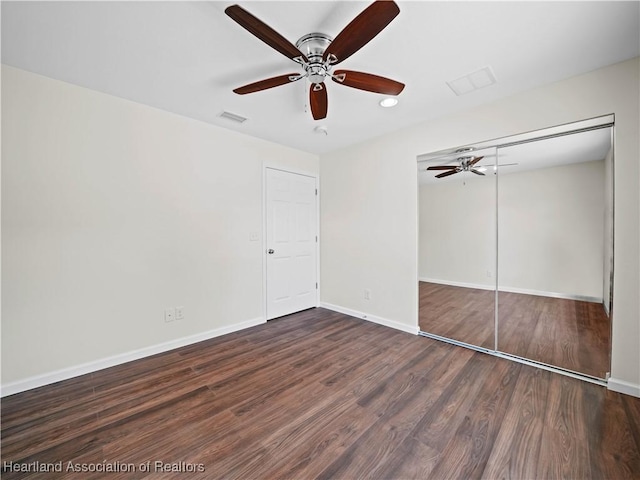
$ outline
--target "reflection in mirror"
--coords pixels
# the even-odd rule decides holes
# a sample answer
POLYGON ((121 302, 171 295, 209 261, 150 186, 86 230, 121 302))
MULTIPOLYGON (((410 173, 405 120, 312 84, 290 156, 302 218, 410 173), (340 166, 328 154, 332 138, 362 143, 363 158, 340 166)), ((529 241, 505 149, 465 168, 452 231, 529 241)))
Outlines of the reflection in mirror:
POLYGON ((609 310, 611 303, 613 189, 612 127, 607 127, 528 143, 498 148, 498 163, 518 163, 511 167, 498 167, 498 351, 599 378, 609 372, 610 332, 609 310))
POLYGON ((496 150, 492 148, 430 159, 418 162, 419 196, 419 325, 420 331, 491 350, 495 350, 496 215, 496 177, 495 172, 496 150))

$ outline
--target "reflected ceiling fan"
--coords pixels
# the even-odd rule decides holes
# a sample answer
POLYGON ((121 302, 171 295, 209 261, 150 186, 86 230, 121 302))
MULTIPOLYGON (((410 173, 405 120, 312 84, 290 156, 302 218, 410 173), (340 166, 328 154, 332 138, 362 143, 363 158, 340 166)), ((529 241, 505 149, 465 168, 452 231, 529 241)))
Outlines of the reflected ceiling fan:
POLYGON ((485 176, 485 171, 492 166, 495 172, 498 167, 502 167, 518 165, 518 163, 511 163, 495 165, 478 165, 479 161, 488 156, 495 156, 495 154, 479 156, 469 155, 475 148, 462 148, 454 152, 462 156, 457 157, 456 160, 457 164, 451 165, 432 166, 425 169, 425 171, 442 171, 444 172, 434 176, 437 178, 442 178, 462 172, 470 172, 481 176, 485 176))
POLYGON ((457 157, 458 165, 431 166, 425 170, 446 170, 434 177, 438 178, 442 178, 465 171, 468 171, 481 176, 486 175, 474 166, 485 156, 476 157, 470 156, 457 157))
POLYGON ((234 89, 235 93, 243 95, 295 82, 307 77, 310 82, 310 105, 313 118, 319 120, 327 117, 328 101, 325 79, 330 78, 337 83, 361 90, 393 96, 399 95, 404 88, 404 84, 387 78, 367 73, 348 70, 333 70, 334 66, 342 62, 363 47, 387 26, 398 14, 400 10, 394 1, 378 0, 365 9, 342 30, 334 39, 322 33, 311 33, 303 36, 294 45, 273 29, 238 5, 232 5, 225 9, 225 13, 241 26, 271 47, 300 65, 304 73, 291 73, 266 79, 234 89))

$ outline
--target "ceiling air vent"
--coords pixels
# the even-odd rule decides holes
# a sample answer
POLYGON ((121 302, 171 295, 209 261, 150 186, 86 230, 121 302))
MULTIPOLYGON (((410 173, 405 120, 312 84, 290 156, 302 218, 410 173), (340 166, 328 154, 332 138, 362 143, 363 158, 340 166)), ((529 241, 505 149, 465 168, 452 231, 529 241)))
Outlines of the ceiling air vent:
POLYGON ((459 96, 496 83, 496 79, 491 67, 488 66, 481 69, 463 76, 457 79, 447 82, 447 84, 455 94, 459 96))
POLYGON ((241 116, 230 112, 224 111, 219 115, 219 117, 238 123, 242 124, 243 123, 248 119, 246 118, 241 116))

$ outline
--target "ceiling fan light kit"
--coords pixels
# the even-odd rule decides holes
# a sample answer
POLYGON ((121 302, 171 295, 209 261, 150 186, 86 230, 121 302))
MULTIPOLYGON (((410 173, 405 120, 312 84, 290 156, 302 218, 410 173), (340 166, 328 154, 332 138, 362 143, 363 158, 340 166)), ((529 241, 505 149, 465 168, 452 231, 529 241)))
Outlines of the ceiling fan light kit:
POLYGON ((328 99, 325 81, 328 78, 339 84, 361 90, 387 95, 398 96, 404 88, 404 84, 387 78, 367 73, 345 70, 333 70, 335 66, 359 50, 385 28, 399 14, 399 8, 394 1, 379 0, 370 5, 346 26, 334 39, 323 33, 312 33, 302 36, 294 45, 273 29, 238 5, 233 5, 225 9, 225 13, 237 23, 265 43, 301 66, 303 73, 291 73, 259 81, 234 89, 235 93, 244 95, 295 82, 304 78, 310 80, 309 102, 314 120, 320 120, 326 118, 328 110, 328 99))

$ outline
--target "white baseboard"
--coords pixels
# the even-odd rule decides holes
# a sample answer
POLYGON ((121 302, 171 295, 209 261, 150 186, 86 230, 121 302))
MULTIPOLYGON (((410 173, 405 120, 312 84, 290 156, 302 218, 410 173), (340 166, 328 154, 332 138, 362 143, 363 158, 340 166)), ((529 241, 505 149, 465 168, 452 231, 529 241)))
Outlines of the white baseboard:
POLYGON ((603 304, 603 299, 602 297, 568 294, 555 292, 541 291, 530 289, 525 289, 514 287, 509 287, 499 286, 498 289, 502 292, 516 293, 539 296, 554 298, 582 301, 603 304))
POLYGON ((369 321, 378 324, 412 334, 417 335, 419 332, 419 326, 410 326, 402 323, 376 316, 339 306, 324 302, 320 302, 320 307, 324 308, 351 316, 369 321))
MULTIPOLYGON (((603 298, 599 297, 578 295, 568 294, 555 292, 543 291, 498 285, 498 290, 501 292, 515 293, 555 298, 581 301, 597 303, 603 304, 603 298)), ((477 284, 429 278, 421 277, 419 281, 453 286, 486 290, 494 290, 496 286, 492 285, 477 284)))
POLYGON ((112 356, 72 367, 62 369, 16 381, 1 385, 0 398, 64 380, 143 358, 153 355, 196 343, 261 324, 267 321, 261 317, 193 335, 180 338, 159 344, 112 356))
POLYGON ((424 277, 420 277, 419 281, 423 282, 439 284, 458 287, 471 288, 485 290, 495 290, 495 285, 487 285, 470 283, 445 280, 429 278, 424 277))
POLYGON ((609 377, 607 385, 608 389, 616 392, 625 394, 640 398, 640 384, 636 384, 621 380, 609 377))

